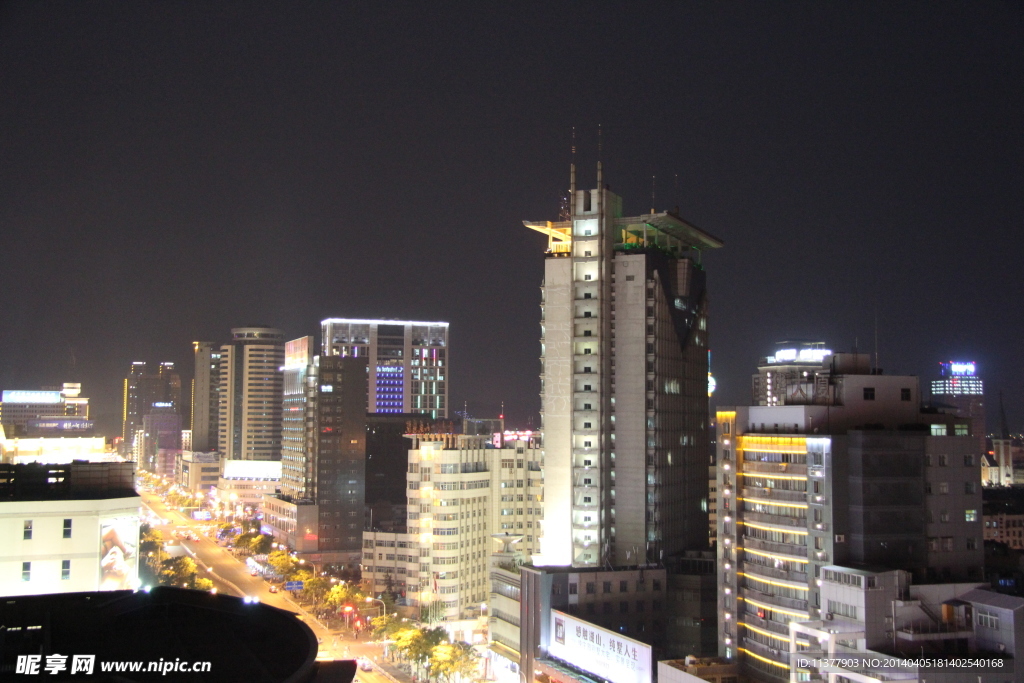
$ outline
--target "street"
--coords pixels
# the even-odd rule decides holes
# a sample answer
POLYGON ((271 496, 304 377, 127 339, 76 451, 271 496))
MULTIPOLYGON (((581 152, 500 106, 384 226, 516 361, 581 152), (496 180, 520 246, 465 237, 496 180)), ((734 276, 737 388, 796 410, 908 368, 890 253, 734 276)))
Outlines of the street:
MULTIPOLYGON (((239 597, 257 597, 260 602, 295 613, 312 629, 320 644, 317 659, 323 660, 367 658, 371 660, 383 660, 382 646, 348 638, 337 632, 330 631, 290 598, 286 592, 271 593, 267 582, 260 577, 253 577, 244 563, 214 541, 201 533, 200 524, 174 509, 168 508, 157 494, 139 490, 143 504, 165 523, 154 528, 160 529, 166 539, 171 539, 173 530, 187 529, 195 533, 197 541, 181 538, 180 542, 198 566, 200 575, 212 579, 217 591, 239 597)), ((396 680, 404 682, 412 680, 396 668, 385 663, 386 674, 379 671, 357 671, 356 680, 368 683, 392 683, 396 680)))

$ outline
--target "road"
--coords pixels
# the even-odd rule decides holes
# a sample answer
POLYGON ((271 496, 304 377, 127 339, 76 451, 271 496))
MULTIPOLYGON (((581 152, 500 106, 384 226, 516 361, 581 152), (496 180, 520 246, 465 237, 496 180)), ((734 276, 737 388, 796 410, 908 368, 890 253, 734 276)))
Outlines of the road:
MULTIPOLYGON (((166 506, 158 494, 139 490, 143 504, 166 523, 159 527, 166 538, 171 538, 173 530, 185 528, 194 532, 199 541, 183 540, 179 541, 196 562, 202 574, 213 580, 217 591, 240 597, 256 597, 262 602, 297 614, 313 631, 320 644, 317 660, 352 659, 359 657, 384 660, 381 646, 347 638, 326 628, 285 593, 271 593, 267 582, 260 577, 253 577, 246 565, 227 550, 200 532, 200 524, 176 510, 166 506)), ((358 671, 356 680, 368 683, 393 683, 393 679, 376 671, 358 671)), ((410 681, 410 677, 386 664, 387 671, 400 682, 410 681)))

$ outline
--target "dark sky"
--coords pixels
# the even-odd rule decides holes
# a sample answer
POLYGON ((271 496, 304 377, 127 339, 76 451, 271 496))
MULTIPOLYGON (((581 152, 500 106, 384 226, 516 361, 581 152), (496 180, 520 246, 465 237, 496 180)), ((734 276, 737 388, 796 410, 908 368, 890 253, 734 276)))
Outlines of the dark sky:
POLYGON ((0 5, 0 312, 0 388, 26 388, 78 378, 105 424, 119 426, 121 380, 131 360, 177 361, 191 374, 191 340, 225 340, 232 326, 260 323, 282 327, 290 337, 316 333, 324 316, 444 319, 452 323, 452 403, 482 417, 496 412, 502 399, 512 420, 521 425, 538 410, 539 293, 545 238, 522 227, 521 220, 555 219, 568 182, 571 126, 578 131, 581 186, 593 184, 598 124, 603 125, 605 177, 632 215, 650 210, 653 175, 657 210, 673 207, 727 244, 706 260, 712 301, 710 334, 719 405, 749 401, 749 374, 777 340, 796 336, 822 338, 838 350, 872 347, 876 314, 882 367, 932 378, 942 359, 976 359, 987 382, 990 425, 1003 389, 1013 429, 1024 428, 1022 229, 1024 225, 1024 36, 1020 3, 385 3, 7 3, 0 5))

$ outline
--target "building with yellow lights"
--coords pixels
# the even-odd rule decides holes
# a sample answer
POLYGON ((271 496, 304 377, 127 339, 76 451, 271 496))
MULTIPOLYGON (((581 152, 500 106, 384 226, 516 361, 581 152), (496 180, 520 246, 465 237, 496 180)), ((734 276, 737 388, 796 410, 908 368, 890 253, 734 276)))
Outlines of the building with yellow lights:
POLYGON ((596 190, 577 190, 573 166, 567 220, 525 222, 525 226, 547 236, 542 293, 541 351, 546 517, 541 561, 548 566, 592 567, 661 560, 681 551, 708 547, 708 394, 707 295, 702 253, 723 246, 721 241, 671 212, 623 216, 622 200, 604 185, 599 164, 596 190))
POLYGON ((717 411, 717 495, 720 656, 739 662, 745 675, 764 681, 802 680, 789 651, 790 623, 828 618, 829 608, 820 597, 823 566, 904 569, 916 584, 981 581, 983 562, 979 440, 970 437, 968 420, 922 410, 917 377, 884 375, 868 369, 866 356, 838 354, 826 357, 802 394, 790 390, 784 405, 739 407, 717 411))

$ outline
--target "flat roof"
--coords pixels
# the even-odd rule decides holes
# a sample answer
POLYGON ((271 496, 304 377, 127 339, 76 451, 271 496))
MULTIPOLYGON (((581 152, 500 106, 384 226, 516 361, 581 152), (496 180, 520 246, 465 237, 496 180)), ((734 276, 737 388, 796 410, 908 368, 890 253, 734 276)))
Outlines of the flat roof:
POLYGON ((321 321, 321 324, 336 323, 363 324, 403 324, 427 326, 448 326, 449 322, 437 321, 430 322, 428 321, 417 321, 384 319, 360 319, 338 318, 329 318, 321 321))

